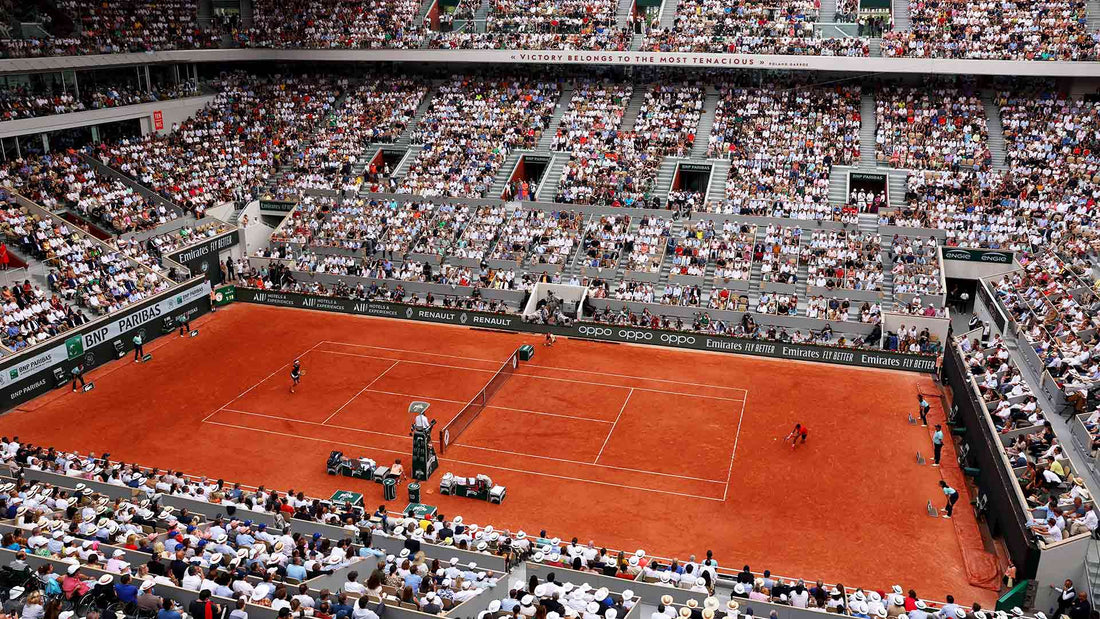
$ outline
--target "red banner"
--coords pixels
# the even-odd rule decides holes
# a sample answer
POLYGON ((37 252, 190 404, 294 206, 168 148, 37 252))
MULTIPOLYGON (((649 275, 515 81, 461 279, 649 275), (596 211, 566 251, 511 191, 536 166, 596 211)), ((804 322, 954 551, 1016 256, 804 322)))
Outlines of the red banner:
POLYGON ((155 110, 153 116, 154 126, 155 130, 163 130, 164 128, 163 115, 161 110, 155 110))

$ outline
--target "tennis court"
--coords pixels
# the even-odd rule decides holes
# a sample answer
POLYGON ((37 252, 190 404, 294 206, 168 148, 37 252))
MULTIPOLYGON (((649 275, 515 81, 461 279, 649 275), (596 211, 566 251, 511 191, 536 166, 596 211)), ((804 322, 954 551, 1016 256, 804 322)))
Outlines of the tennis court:
POLYGON ((448 460, 470 466, 497 466, 507 457, 511 469, 535 475, 558 476, 565 474, 577 480, 710 500, 724 500, 748 390, 743 388, 695 384, 666 384, 657 388, 644 378, 560 369, 549 370, 517 361, 514 352, 499 360, 323 340, 299 355, 307 374, 294 396, 288 393, 289 364, 261 380, 205 417, 204 423, 263 432, 292 432, 321 439, 353 436, 355 446, 407 454, 410 418, 403 412, 414 399, 431 403, 430 416, 439 422, 437 428, 452 438, 442 454, 448 460), (646 455, 656 448, 693 449, 693 460, 651 463, 646 455), (613 470, 615 482, 609 481, 608 472, 613 470))
MULTIPOLYGON (((332 449, 388 463, 411 455, 409 402, 427 400, 440 429, 474 397, 521 344, 535 344, 536 352, 492 397, 489 404, 440 457, 440 470, 425 487, 422 501, 471 522, 594 541, 601 545, 683 559, 712 549, 722 565, 781 571, 783 575, 887 590, 898 572, 914 575, 904 583, 931 600, 948 594, 989 603, 995 593, 974 585, 964 557, 977 530, 969 508, 952 521, 926 516, 926 501, 939 501, 937 481, 959 470, 915 465, 914 452, 931 449, 927 431, 904 421, 915 409, 916 393, 936 390, 929 377, 908 373, 564 339, 549 349, 528 335, 236 303, 201 321, 199 338, 161 338, 148 347, 153 363, 114 362, 89 373, 97 388, 81 395, 59 389, 0 418, 0 433, 66 450, 110 452, 113 458, 316 496, 343 489, 363 492, 371 508, 383 501, 380 485, 325 474, 325 460, 332 449), (503 505, 438 494, 438 477, 447 471, 468 477, 482 472, 509 489, 503 505), (781 441, 796 422, 810 427, 809 443, 793 451, 781 441), (296 395, 289 394, 289 366, 298 357, 306 373, 296 395)), ((405 506, 403 488, 391 510, 405 506)), ((934 401, 933 420, 944 415, 934 401)))

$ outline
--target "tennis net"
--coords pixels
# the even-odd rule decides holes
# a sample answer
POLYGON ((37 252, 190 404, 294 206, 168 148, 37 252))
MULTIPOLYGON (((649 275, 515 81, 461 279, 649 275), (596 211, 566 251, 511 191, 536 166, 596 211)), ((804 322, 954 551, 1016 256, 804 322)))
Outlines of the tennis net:
POLYGON ((450 422, 440 430, 439 439, 440 453, 444 453, 447 449, 461 434, 481 413, 488 405, 489 401, 518 369, 519 357, 517 348, 488 382, 450 422))

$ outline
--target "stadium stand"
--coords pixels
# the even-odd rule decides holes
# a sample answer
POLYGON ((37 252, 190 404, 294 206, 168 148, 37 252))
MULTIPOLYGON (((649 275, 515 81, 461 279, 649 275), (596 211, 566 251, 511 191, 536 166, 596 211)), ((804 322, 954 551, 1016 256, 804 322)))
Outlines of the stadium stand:
POLYGON ((179 84, 146 90, 136 88, 130 84, 122 84, 117 86, 103 85, 96 85, 94 89, 86 85, 78 98, 74 93, 54 90, 47 91, 23 86, 6 88, 0 91, 0 121, 12 120, 123 106, 193 96, 199 92, 197 86, 186 81, 179 84))
MULTIPOLYGON (((0 184, 57 215, 76 215, 116 235, 103 242, 8 198, 0 212, 0 231, 15 252, 51 269, 47 287, 16 283, 0 289, 4 348, 20 352, 171 288, 164 256, 234 229, 205 215, 224 204, 287 198, 294 206, 265 242, 236 263, 234 284, 257 289, 518 314, 518 299, 541 283, 583 285, 592 304, 582 322, 936 356, 943 346, 922 319, 948 318, 942 249, 957 247, 1015 251, 1016 268, 996 278, 993 289, 1033 355, 1058 388, 1080 395, 1081 442, 1100 453, 1100 407, 1086 396, 1100 379, 1095 314, 1100 307, 1092 266, 1100 253, 1094 219, 1100 173, 1096 143, 1100 103, 1048 83, 981 82, 971 79, 824 83, 801 78, 750 80, 734 75, 599 76, 581 71, 500 72, 466 67, 439 83, 436 72, 298 73, 279 67, 273 73, 234 71, 217 79, 215 101, 166 133, 98 140, 96 145, 5 159, 0 184), (545 156, 545 177, 514 202, 493 191, 525 173, 517 158, 545 156), (672 186, 680 161, 710 166, 705 188, 672 186), (842 184, 843 168, 881 174, 890 191, 842 184), (905 324, 886 329, 884 314, 903 315, 905 324)), ((375 559, 385 577, 347 591, 370 601, 437 614, 457 609, 500 576, 457 577, 423 557, 387 558, 371 536, 436 543, 457 521, 426 523, 342 512, 301 496, 254 493, 81 456, 29 455, 17 445, 7 458, 30 468, 69 468, 73 477, 223 505, 343 528, 355 539, 261 538, 240 519, 186 521, 133 502, 107 500, 108 523, 90 529, 66 512, 71 499, 95 513, 99 496, 75 487, 9 488, 7 495, 43 509, 18 513, 11 543, 55 561, 82 538, 171 559, 170 539, 202 539, 211 550, 196 553, 200 570, 153 584, 167 591, 209 585, 221 599, 278 609, 341 603, 288 573, 320 578, 375 559), (77 532, 56 542, 41 527, 77 532), (406 590, 410 573, 422 584, 406 590)), ((494 0, 479 8, 462 2, 448 20, 469 22, 458 32, 437 31, 417 1, 363 5, 335 0, 281 4, 255 1, 255 17, 232 38, 245 47, 320 49, 543 49, 644 50, 868 56, 873 46, 868 37, 821 38, 819 3, 675 2, 674 23, 636 35, 621 28, 617 3, 494 0)), ((1097 530, 1085 482, 1064 454, 1027 372, 1001 335, 982 341, 970 334, 955 341, 1028 507, 1030 533, 1047 546, 1097 530)), ((1100 39, 1088 30, 1084 3, 1059 1, 999 8, 913 0, 909 30, 884 33, 883 53, 898 57, 1095 60, 1100 39)), ((193 1, 155 0, 98 6, 64 0, 56 4, 82 26, 69 38, 5 40, 3 53, 15 57, 209 47, 221 36, 195 27, 193 1)), ((593 556, 589 549, 482 529, 452 542, 457 548, 595 575, 597 571, 691 591, 716 618, 715 571, 693 563, 691 570, 651 557, 593 556)), ((197 91, 186 82, 164 92, 104 88, 73 95, 10 89, 0 95, 2 120, 24 119, 186 96, 197 91)), ((751 575, 741 588, 745 600, 828 608, 860 618, 902 612, 906 601, 751 575)), ((512 589, 492 613, 561 606, 585 617, 592 602, 628 611, 633 593, 542 584, 512 589)), ((78 550, 80 570, 95 575, 105 567, 78 550)))

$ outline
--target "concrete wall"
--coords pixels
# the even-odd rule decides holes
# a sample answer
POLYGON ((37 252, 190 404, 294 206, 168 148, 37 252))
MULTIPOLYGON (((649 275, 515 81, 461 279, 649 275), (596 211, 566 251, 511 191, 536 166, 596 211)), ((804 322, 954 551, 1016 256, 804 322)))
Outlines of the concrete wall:
POLYGON ((1021 265, 1015 260, 1010 264, 1001 264, 970 261, 943 260, 943 274, 948 278, 970 279, 974 280, 997 276, 1009 272, 1020 269, 1021 265))
POLYGON ((152 118, 155 111, 161 111, 164 119, 165 132, 170 129, 173 122, 181 122, 215 99, 212 95, 199 96, 95 110, 0 122, 0 138, 10 137, 89 126, 134 119, 143 120, 143 134, 148 133, 145 127, 152 128, 152 118))
POLYGON ((264 49, 211 49, 13 59, 0 61, 0 74, 51 72, 95 67, 182 63, 277 62, 330 63, 365 62, 451 63, 456 62, 492 64, 662 66, 759 70, 797 70, 869 73, 1007 75, 1082 78, 1100 76, 1100 62, 1066 61, 963 60, 943 59, 746 54, 573 51, 384 49, 378 50, 288 50, 264 49))

